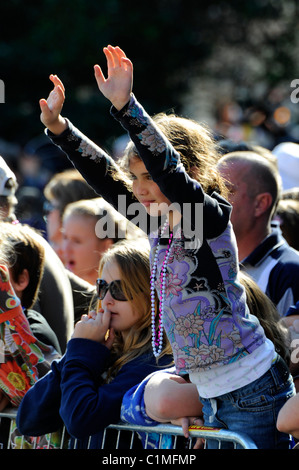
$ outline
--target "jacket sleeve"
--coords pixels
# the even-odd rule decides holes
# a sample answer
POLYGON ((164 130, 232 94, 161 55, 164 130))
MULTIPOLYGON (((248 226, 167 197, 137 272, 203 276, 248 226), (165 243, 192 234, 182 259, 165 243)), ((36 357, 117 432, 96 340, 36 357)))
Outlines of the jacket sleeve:
POLYGON ((61 378, 61 389, 62 395, 60 413, 68 431, 74 438, 83 438, 97 433, 110 424, 119 422, 122 399, 126 391, 141 381, 145 376, 158 369, 155 359, 152 354, 142 356, 129 362, 122 367, 114 379, 109 383, 101 384, 99 379, 105 369, 110 351, 104 346, 97 342, 76 338, 69 341, 61 378))
POLYGON ((127 197, 129 202, 133 201, 132 193, 120 179, 114 177, 120 170, 115 161, 102 149, 87 137, 69 121, 67 119, 68 127, 61 135, 54 135, 47 129, 45 131, 49 138, 65 152, 68 158, 88 183, 95 191, 99 195, 103 197, 116 209, 118 205, 118 195, 123 195, 127 197))
POLYGON ((49 138, 64 151, 73 165, 81 174, 87 182, 95 191, 98 195, 103 197, 108 202, 123 216, 137 225, 144 232, 148 232, 149 222, 150 219, 144 207, 135 198, 131 190, 129 181, 124 182, 122 176, 122 172, 116 162, 102 149, 89 139, 67 119, 68 127, 61 135, 53 135, 47 128, 45 131, 49 138))
POLYGON ((59 430, 64 425, 59 413, 61 397, 60 388, 60 373, 64 358, 64 356, 61 360, 52 362, 51 369, 45 376, 36 382, 34 386, 30 388, 24 397, 18 409, 16 422, 19 430, 23 435, 38 436, 59 430))

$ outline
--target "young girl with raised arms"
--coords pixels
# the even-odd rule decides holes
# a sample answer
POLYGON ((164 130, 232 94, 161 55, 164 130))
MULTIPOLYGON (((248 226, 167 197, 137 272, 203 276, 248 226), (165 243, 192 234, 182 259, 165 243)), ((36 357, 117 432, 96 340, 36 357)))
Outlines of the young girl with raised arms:
POLYGON ((260 448, 289 448, 289 436, 276 430, 276 419, 279 409, 294 392, 294 385, 287 366, 275 350, 273 343, 267 338, 257 318, 250 314, 246 302, 245 289, 239 281, 237 246, 230 221, 231 205, 225 200, 224 186, 216 170, 217 155, 213 141, 208 131, 200 125, 190 120, 173 116, 161 115, 153 119, 143 109, 132 92, 133 65, 119 47, 107 46, 104 50, 108 67, 107 79, 97 64, 94 69, 100 91, 112 104, 111 113, 129 134, 131 141, 119 166, 102 150, 88 139, 66 119, 61 114, 64 98, 64 87, 57 76, 49 76, 55 86, 47 100, 41 99, 41 119, 53 141, 62 148, 76 167, 95 190, 117 208, 119 195, 126 196, 126 215, 130 219, 130 204, 137 198, 152 220, 162 220, 157 230, 146 227, 151 245, 151 280, 152 302, 156 291, 160 302, 160 321, 157 329, 152 327, 154 355, 160 356, 161 352, 162 329, 164 328, 172 347, 177 373, 181 375, 188 374, 192 383, 196 384, 203 409, 204 423, 209 426, 224 427, 236 432, 246 432, 260 448))
POLYGON ((52 363, 51 371, 34 385, 25 395, 18 410, 17 425, 22 434, 36 436, 58 430, 64 425, 71 436, 78 439, 76 446, 80 448, 101 448, 104 428, 110 424, 119 422, 122 397, 127 390, 141 381, 147 375, 172 363, 171 349, 167 339, 159 360, 153 357, 151 349, 151 305, 149 285, 150 270, 149 265, 149 242, 140 240, 137 245, 127 241, 117 243, 103 254, 99 268, 100 277, 97 281, 99 308, 82 317, 75 327, 72 337, 68 343, 66 354, 59 360, 52 363))

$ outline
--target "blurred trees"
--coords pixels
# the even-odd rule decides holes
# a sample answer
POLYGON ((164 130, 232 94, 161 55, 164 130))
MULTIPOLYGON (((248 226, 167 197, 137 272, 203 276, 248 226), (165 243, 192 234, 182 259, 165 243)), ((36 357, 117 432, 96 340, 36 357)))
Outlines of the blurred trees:
POLYGON ((249 99, 251 91, 258 84, 263 84, 263 88, 272 87, 282 81, 290 82, 298 76, 298 55, 299 39, 297 23, 298 9, 296 0, 253 0, 241 2, 237 0, 205 2, 197 0, 154 0, 141 2, 134 0, 11 0, 1 4, 0 78, 5 82, 5 104, 0 104, 0 138, 24 143, 43 131, 39 118, 39 98, 47 96, 52 86, 48 78, 50 73, 56 73, 64 81, 67 96, 64 112, 82 131, 101 145, 110 145, 115 136, 120 135, 122 131, 109 114, 109 104, 98 91, 93 75, 93 64, 98 63, 106 70, 102 48, 109 43, 123 48, 134 64, 134 92, 150 114, 171 109, 179 113, 182 109, 194 83, 194 79, 211 79, 219 91, 224 80, 230 80, 237 96, 249 99))

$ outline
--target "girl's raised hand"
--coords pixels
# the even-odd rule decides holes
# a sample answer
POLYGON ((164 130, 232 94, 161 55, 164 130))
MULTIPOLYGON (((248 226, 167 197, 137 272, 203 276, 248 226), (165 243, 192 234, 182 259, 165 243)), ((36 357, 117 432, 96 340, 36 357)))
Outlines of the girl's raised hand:
POLYGON ((103 49, 105 55, 107 60, 108 75, 106 79, 99 65, 94 65, 95 76, 99 89, 106 98, 109 99, 113 106, 118 110, 122 109, 127 104, 130 99, 130 95, 132 91, 133 81, 133 67, 132 62, 128 59, 123 51, 118 46, 116 47, 109 45, 103 49))
POLYGON ((67 128, 67 124, 65 120, 61 115, 62 108, 65 100, 65 90, 63 84, 57 75, 50 75, 50 79, 54 85, 54 87, 50 93, 47 99, 41 99, 39 102, 41 110, 40 118, 42 123, 54 134, 60 134, 67 128))

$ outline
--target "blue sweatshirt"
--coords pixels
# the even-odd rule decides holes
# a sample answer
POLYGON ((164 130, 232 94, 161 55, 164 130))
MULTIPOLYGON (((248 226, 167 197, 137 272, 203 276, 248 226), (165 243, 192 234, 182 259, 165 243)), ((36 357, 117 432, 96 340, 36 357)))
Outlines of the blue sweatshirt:
POLYGON ((65 424, 67 430, 72 437, 79 439, 78 447, 85 447, 88 436, 92 436, 90 443, 90 448, 99 448, 104 428, 110 424, 120 422, 120 413, 123 396, 127 390, 141 381, 149 374, 157 370, 162 366, 166 367, 173 359, 169 356, 165 356, 160 359, 158 365, 151 352, 140 356, 125 364, 110 383, 103 384, 102 376, 107 369, 107 365, 111 355, 110 350, 101 344, 91 340, 79 338, 73 338, 68 342, 66 354, 58 361, 53 361, 51 371, 36 383, 25 395, 19 407, 17 417, 17 427, 23 435, 37 436, 56 431, 65 424))

